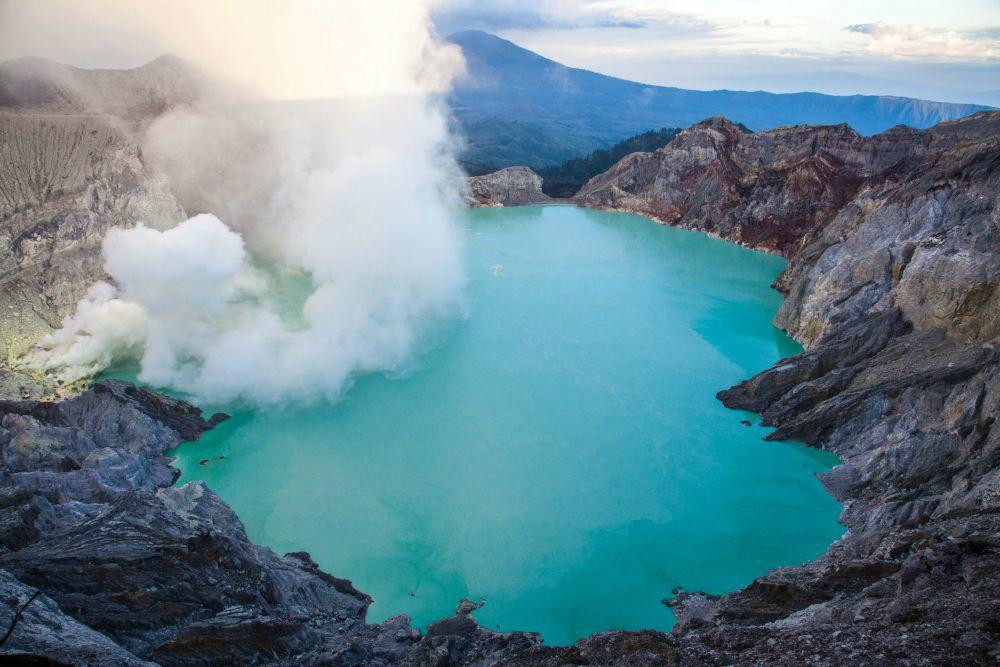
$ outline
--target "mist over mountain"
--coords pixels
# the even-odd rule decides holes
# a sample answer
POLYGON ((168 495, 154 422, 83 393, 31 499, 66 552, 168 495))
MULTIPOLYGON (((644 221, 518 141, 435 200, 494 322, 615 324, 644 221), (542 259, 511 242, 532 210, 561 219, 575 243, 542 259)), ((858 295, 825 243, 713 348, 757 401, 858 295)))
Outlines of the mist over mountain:
POLYGON ((897 125, 925 128, 989 108, 980 105, 945 103, 901 97, 864 95, 838 96, 807 92, 783 94, 724 90, 702 91, 642 84, 566 66, 484 31, 472 30, 455 33, 446 39, 462 48, 468 71, 456 81, 448 103, 468 142, 461 158, 467 162, 503 165, 549 166, 611 145, 624 138, 658 127, 683 127, 720 114, 755 131, 786 125, 808 124, 821 125, 846 123, 862 135, 875 134, 897 125))

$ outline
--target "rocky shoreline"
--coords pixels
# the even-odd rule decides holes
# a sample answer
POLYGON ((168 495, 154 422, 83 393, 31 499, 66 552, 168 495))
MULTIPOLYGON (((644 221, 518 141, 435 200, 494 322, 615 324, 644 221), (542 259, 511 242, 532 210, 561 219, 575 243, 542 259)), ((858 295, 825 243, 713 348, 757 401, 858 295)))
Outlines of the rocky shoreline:
MULTIPOLYGON (((633 154, 585 185, 575 204, 633 211, 790 257, 775 286, 786 296, 775 322, 804 344, 807 350, 718 395, 726 405, 758 411, 776 439, 793 438, 833 452, 845 462, 822 477, 825 485, 843 505, 847 534, 815 562, 769 572, 744 589, 722 596, 680 591, 666 601, 679 617, 674 632, 605 632, 568 647, 546 647, 533 633, 496 633, 477 626, 468 602, 421 634, 401 615, 373 625, 364 618, 370 599, 346 581, 322 572, 306 553, 280 555, 252 543, 230 507, 200 482, 179 486, 167 452, 219 422, 187 404, 120 381, 99 382, 75 397, 51 403, 37 400, 51 389, 26 375, 0 370, 0 462, 0 628, 12 628, 0 645, 0 657, 49 664, 765 664, 991 664, 1000 655, 1000 435, 994 419, 1000 411, 1000 252, 1000 112, 989 112, 920 132, 903 128, 863 139, 844 127, 786 128, 753 135, 719 118, 698 124, 655 153, 633 154)), ((52 124, 19 108, 1 120, 22 142, 8 164, 43 165, 41 186, 2 201, 0 227, 17 253, 0 269, 10 305, 29 319, 5 321, 3 354, 16 355, 24 340, 51 326, 101 269, 90 256, 107 226, 125 223, 141 206, 161 213, 165 224, 183 211, 118 122, 97 116, 52 124), (80 155, 66 163, 45 142, 84 119, 87 129, 67 144, 80 155)), ((480 178, 479 204, 536 203, 541 181, 521 172, 480 178)))

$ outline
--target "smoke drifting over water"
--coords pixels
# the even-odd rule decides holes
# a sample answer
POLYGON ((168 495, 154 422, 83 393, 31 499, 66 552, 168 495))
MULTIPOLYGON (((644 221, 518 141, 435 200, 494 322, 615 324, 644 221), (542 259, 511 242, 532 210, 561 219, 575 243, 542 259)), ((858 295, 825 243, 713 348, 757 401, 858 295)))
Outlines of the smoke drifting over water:
MULTIPOLYGON (((444 117, 436 98, 462 64, 455 48, 435 43, 429 33, 426 6, 407 1, 378 3, 267 2, 101 3, 80 8, 48 4, 47 21, 75 21, 77 31, 101 36, 132 29, 129 45, 146 41, 205 68, 220 85, 209 88, 199 105, 168 112, 144 129, 143 146, 148 160, 167 173, 173 190, 188 212, 204 212, 164 232, 141 226, 109 232, 104 244, 105 268, 117 286, 95 285, 62 329, 46 339, 34 361, 72 380, 132 354, 141 360, 140 380, 189 392, 204 400, 270 403, 322 394, 335 398, 354 372, 397 368, 405 363, 426 324, 457 312, 462 284, 460 234, 454 219, 456 173, 444 117), (311 290, 298 317, 288 318, 275 303, 268 275, 251 265, 251 254, 308 275, 311 290)), ((61 44, 64 53, 40 53, 73 62, 71 44, 61 44)), ((38 13, 33 4, 22 14, 38 13)))

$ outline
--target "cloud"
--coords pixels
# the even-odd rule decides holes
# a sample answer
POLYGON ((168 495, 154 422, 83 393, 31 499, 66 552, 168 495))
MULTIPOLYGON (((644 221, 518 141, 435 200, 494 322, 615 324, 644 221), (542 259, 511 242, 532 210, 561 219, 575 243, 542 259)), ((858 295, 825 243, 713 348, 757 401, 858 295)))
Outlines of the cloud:
POLYGON ((954 28, 891 24, 877 22, 847 25, 843 30, 867 37, 864 47, 868 54, 886 57, 899 58, 980 61, 1000 60, 1000 27, 954 28))
POLYGON ((602 28, 630 29, 635 30, 654 27, 663 28, 672 27, 679 31, 703 32, 712 29, 712 24, 693 15, 675 12, 653 5, 631 5, 624 3, 592 2, 576 2, 569 0, 544 0, 528 3, 518 0, 494 0, 487 2, 472 0, 446 0, 434 8, 432 15, 434 24, 443 35, 461 29, 478 29, 490 31, 602 28))

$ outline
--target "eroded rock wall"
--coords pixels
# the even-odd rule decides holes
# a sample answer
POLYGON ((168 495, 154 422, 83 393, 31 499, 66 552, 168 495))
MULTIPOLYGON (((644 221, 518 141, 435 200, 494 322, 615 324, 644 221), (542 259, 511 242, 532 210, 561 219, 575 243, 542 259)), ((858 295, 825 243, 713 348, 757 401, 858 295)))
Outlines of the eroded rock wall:
POLYGON ((585 184, 574 200, 581 206, 634 211, 670 225, 706 231, 737 243, 790 256, 798 249, 804 236, 825 225, 862 192, 882 184, 903 182, 930 166, 948 148, 982 140, 985 130, 995 133, 1000 120, 993 111, 973 116, 974 122, 958 121, 922 131, 900 127, 872 137, 862 137, 845 125, 819 127, 799 126, 753 133, 722 118, 712 118, 682 131, 670 144, 652 153, 634 153, 585 184))
POLYGON ((183 219, 185 214, 173 196, 164 177, 143 161, 140 147, 114 117, 95 115, 61 115, 6 113, 0 112, 0 239, 6 251, 0 255, 0 337, 0 364, 21 354, 70 314, 88 287, 105 276, 100 246, 108 228, 132 226, 138 221, 163 229, 183 219))
POLYGON ((507 206, 537 204, 551 202, 550 198, 542 192, 542 178, 528 167, 511 167, 483 175, 466 178, 466 200, 469 206, 507 206))

